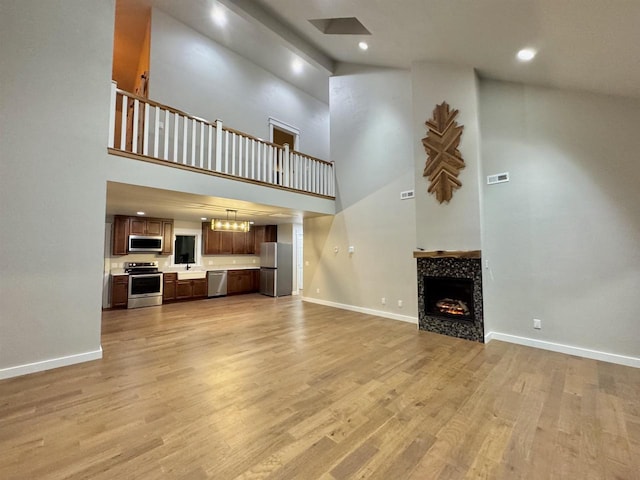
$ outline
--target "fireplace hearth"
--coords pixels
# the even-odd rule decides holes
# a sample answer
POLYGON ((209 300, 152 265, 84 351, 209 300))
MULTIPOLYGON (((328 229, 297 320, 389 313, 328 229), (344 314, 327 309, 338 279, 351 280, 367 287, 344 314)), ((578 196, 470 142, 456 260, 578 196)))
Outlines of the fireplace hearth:
POLYGON ((463 252, 437 251, 435 252, 415 252, 414 255, 417 259, 419 329, 484 343, 481 260, 479 251, 463 252))

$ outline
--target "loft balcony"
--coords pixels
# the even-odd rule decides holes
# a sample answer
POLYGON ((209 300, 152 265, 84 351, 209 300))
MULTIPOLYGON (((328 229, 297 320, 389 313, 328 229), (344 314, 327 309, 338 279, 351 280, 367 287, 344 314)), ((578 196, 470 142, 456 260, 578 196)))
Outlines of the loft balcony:
POLYGON ((334 164, 290 149, 287 144, 283 147, 260 139, 246 133, 224 126, 221 120, 209 121, 122 90, 112 82, 108 151, 112 154, 198 172, 329 199, 335 199, 335 175, 334 164))

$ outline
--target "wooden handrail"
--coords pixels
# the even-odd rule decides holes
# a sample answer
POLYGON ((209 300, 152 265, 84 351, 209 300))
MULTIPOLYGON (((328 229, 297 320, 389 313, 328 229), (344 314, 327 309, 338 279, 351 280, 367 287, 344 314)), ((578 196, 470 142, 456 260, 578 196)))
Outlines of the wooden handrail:
POLYGON ((116 92, 126 96, 132 99, 136 99, 144 103, 167 110, 173 113, 189 118, 189 119, 198 121, 216 128, 216 123, 207 120, 200 117, 195 116, 169 106, 163 104, 135 94, 117 88, 116 92))
POLYGON ((228 131, 237 135, 239 135, 265 144, 279 149, 285 149, 280 145, 278 145, 246 133, 223 125, 222 128, 224 131, 228 131))
POLYGON ((332 160, 331 162, 314 157, 305 153, 292 150, 292 151, 289 152, 292 154, 297 154, 315 161, 321 163, 326 164, 332 166, 335 164, 332 160))

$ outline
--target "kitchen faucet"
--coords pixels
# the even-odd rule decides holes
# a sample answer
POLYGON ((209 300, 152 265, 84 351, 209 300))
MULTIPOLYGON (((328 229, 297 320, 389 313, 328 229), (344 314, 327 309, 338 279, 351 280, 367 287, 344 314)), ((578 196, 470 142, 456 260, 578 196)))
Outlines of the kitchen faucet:
POLYGON ((191 267, 187 262, 186 267, 187 272, 191 267))

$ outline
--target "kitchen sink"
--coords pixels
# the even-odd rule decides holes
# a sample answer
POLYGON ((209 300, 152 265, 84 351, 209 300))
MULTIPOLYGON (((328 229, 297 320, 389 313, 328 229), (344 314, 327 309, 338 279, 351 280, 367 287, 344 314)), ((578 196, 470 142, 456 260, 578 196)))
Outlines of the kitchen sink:
POLYGON ((205 278, 206 276, 206 271, 179 271, 177 272, 178 280, 194 279, 198 279, 205 278))

